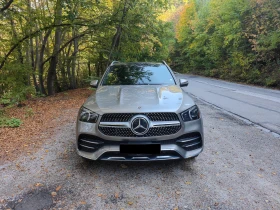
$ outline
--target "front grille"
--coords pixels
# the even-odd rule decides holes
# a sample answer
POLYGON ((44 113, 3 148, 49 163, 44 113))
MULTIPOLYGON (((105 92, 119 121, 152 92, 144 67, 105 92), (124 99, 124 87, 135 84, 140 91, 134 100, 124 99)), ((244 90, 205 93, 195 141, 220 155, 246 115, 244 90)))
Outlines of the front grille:
MULTIPOLYGON (((100 132, 108 136, 129 137, 145 137, 160 136, 176 134, 181 128, 181 125, 173 125, 175 126, 157 127, 151 127, 148 132, 144 135, 139 136, 134 134, 131 130, 130 128, 119 128, 113 127, 107 126, 109 127, 99 126, 99 128, 100 132)), ((134 116, 139 115, 143 115, 149 118, 149 120, 154 122, 165 121, 179 121, 179 119, 176 113, 171 113, 167 112, 165 113, 116 113, 104 114, 101 119, 100 122, 129 122, 134 116)))
POLYGON ((160 127, 153 127, 149 129, 149 131, 145 134, 140 136, 136 135, 132 132, 130 128, 123 128, 105 127, 99 127, 99 130, 105 135, 110 136, 129 137, 145 137, 160 136, 176 134, 181 128, 181 125, 176 125, 178 126, 160 127))
POLYGON ((179 121, 179 119, 176 113, 112 113, 108 114, 104 114, 101 119, 101 122, 127 122, 131 120, 131 118, 137 115, 144 115, 148 117, 151 121, 179 121))

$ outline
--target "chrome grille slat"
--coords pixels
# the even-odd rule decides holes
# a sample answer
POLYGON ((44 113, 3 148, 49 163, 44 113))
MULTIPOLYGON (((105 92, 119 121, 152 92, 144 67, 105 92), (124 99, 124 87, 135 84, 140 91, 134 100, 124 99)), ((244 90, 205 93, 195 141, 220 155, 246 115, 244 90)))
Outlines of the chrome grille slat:
POLYGON ((102 127, 108 127, 123 128, 129 128, 130 126, 129 122, 100 122, 99 126, 102 127))
POLYGON ((82 139, 80 139, 80 141, 91 144, 100 145, 98 144, 103 144, 103 142, 91 141, 86 140, 82 139))
POLYGON ((187 139, 183 139, 176 141, 179 143, 184 143, 193 141, 198 140, 201 138, 199 136, 197 137, 187 139))
POLYGON ((187 148, 190 147, 201 144, 201 142, 195 142, 191 144, 186 144, 181 147, 187 148))
POLYGON ((86 146, 82 144, 78 144, 81 146, 89 149, 96 149, 93 147, 86 146))
POLYGON ((178 121, 152 121, 150 124, 151 127, 166 127, 175 126, 179 126, 180 124, 180 122, 178 121))

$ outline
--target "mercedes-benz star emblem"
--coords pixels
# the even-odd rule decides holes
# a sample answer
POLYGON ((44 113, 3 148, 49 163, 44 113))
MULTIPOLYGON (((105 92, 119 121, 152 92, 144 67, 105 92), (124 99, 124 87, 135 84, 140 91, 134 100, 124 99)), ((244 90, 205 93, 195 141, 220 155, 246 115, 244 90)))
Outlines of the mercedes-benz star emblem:
POLYGON ((149 129, 149 119, 145 116, 139 115, 132 118, 131 123, 131 129, 134 134, 139 135, 143 135, 147 133, 149 129))

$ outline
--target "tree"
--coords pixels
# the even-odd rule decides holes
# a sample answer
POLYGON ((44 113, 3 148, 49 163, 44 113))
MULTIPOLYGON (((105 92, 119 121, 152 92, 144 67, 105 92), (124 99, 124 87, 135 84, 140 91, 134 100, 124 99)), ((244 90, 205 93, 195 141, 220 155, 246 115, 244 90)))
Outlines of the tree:
POLYGON ((6 10, 10 7, 13 2, 13 0, 8 0, 10 1, 4 3, 7 3, 1 8, 0 9, 0 13, 4 12, 6 10))
POLYGON ((189 0, 180 11, 178 19, 175 24, 177 42, 172 49, 171 59, 175 61, 177 67, 183 68, 186 72, 192 72, 210 76, 265 85, 274 86, 279 85, 280 77, 279 73, 280 37, 279 28, 280 24, 279 1, 275 0, 270 1, 266 0, 262 1, 254 0, 189 0))
POLYGON ((40 0, 29 0, 25 1, 6 1, 3 8, 2 18, 0 22, 0 69, 1 73, 0 84, 0 94, 16 95, 19 89, 23 89, 23 95, 30 95, 27 90, 33 95, 37 94, 52 95, 57 92, 78 87, 85 84, 90 78, 101 76, 112 59, 128 61, 135 60, 167 59, 170 44, 173 40, 172 26, 157 19, 160 14, 167 8, 168 1, 162 0, 153 2, 146 0, 136 1, 120 0, 116 1, 110 0, 99 1, 83 0, 58 0, 54 1, 40 0))

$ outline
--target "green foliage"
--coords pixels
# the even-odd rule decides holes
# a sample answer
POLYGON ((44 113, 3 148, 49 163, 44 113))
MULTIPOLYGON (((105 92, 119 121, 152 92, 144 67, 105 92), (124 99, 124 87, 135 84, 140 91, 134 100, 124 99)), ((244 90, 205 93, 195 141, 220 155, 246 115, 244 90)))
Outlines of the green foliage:
POLYGON ((270 1, 266 0, 261 2, 254 0, 249 1, 245 0, 190 0, 185 6, 180 15, 179 20, 176 26, 176 35, 178 39, 178 43, 174 45, 173 50, 170 55, 172 60, 176 62, 175 68, 184 69, 184 72, 192 72, 208 76, 269 86, 279 87, 280 79, 277 72, 280 64, 279 60, 280 48, 280 24, 279 1, 275 0, 270 1))
POLYGON ((8 93, 4 93, 0 99, 0 104, 4 105, 5 106, 11 105, 13 103, 11 99, 12 99, 12 95, 11 92, 6 92, 8 93))
POLYGON ((0 117, 0 127, 9 127, 13 128, 18 127, 22 124, 22 121, 21 120, 16 118, 12 118, 0 117))
POLYGON ((36 93, 36 97, 40 98, 41 97, 46 97, 46 95, 42 93, 38 92, 36 93))
POLYGON ((56 1, 32 0, 28 1, 14 1, 9 10, 4 12, 0 27, 1 34, 0 45, 0 97, 4 104, 14 104, 32 96, 42 96, 54 93, 88 85, 90 75, 101 77, 111 60, 130 61, 159 61, 168 59, 170 47, 174 39, 174 32, 172 24, 160 21, 158 17, 172 4, 181 4, 181 0, 159 0, 155 1, 145 0, 120 0, 116 1, 110 0, 99 1, 85 0, 61 0, 56 1))
POLYGON ((34 88, 28 86, 26 87, 21 87, 21 89, 17 89, 7 92, 4 93, 0 99, 0 104, 7 106, 21 103, 21 102, 27 98, 30 98, 34 93, 34 88))
POLYGON ((266 86, 271 87, 276 87, 277 85, 277 79, 275 78, 266 78, 265 83, 266 86))
POLYGON ((0 117, 3 117, 5 114, 5 109, 4 108, 0 108, 0 117))

